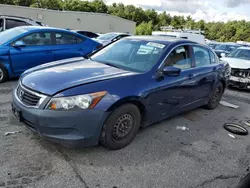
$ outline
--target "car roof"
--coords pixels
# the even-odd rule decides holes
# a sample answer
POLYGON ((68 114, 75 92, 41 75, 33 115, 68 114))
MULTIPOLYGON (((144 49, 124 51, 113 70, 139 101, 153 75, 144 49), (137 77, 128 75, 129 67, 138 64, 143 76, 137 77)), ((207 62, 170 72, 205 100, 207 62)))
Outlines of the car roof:
POLYGON ((221 45, 230 45, 241 46, 241 45, 236 43, 230 42, 224 42, 226 43, 221 43, 221 45))
POLYGON ((239 47, 238 49, 250 50, 250 47, 239 47))
POLYGON ((131 35, 129 33, 115 32, 110 32, 109 33, 105 33, 105 34, 109 34, 122 35, 120 34, 131 35))
POLYGON ((65 29, 56 28, 52 27, 38 26, 21 26, 19 27, 14 28, 16 29, 20 29, 18 28, 23 29, 25 29, 29 31, 44 30, 50 30, 65 31, 72 32, 72 31, 65 29))
POLYGON ((198 43, 188 40, 185 39, 175 38, 163 36, 131 36, 124 38, 127 39, 131 39, 138 40, 151 41, 160 42, 160 43, 168 45, 173 43, 180 42, 187 43, 187 42, 189 43, 198 44, 198 43))

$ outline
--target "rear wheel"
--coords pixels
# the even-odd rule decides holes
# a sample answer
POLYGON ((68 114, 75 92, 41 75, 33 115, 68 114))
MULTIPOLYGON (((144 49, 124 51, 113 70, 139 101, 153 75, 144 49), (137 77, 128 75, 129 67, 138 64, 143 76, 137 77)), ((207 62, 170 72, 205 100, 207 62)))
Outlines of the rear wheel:
POLYGON ((218 106, 223 94, 224 90, 224 88, 221 82, 219 82, 215 88, 214 90, 213 90, 207 105, 206 106, 207 109, 212 109, 210 110, 217 108, 217 106, 218 106))
POLYGON ((8 77, 8 72, 5 68, 4 66, 0 65, 0 83, 2 83, 6 81, 7 81, 8 77))
POLYGON ((100 143, 106 147, 107 148, 113 150, 117 150, 126 147, 134 138, 140 126, 141 115, 140 112, 136 106, 132 104, 126 104, 116 109, 107 119, 103 127, 100 138, 100 143))

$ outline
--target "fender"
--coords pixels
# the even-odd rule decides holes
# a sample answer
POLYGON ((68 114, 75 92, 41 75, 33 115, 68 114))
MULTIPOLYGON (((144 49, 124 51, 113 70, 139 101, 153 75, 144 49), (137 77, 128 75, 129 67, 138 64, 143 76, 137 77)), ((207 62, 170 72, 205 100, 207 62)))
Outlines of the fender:
POLYGON ((14 77, 13 70, 11 65, 11 61, 9 53, 9 47, 5 46, 1 46, 0 49, 0 64, 5 67, 8 72, 9 76, 9 78, 10 78, 14 77))

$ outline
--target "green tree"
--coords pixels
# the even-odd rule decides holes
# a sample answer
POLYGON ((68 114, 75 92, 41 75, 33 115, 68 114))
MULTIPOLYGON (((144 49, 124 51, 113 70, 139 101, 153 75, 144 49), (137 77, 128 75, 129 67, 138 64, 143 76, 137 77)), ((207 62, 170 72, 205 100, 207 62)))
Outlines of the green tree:
POLYGON ((139 35, 151 35, 152 33, 153 26, 151 21, 147 23, 146 22, 142 22, 141 24, 136 27, 136 34, 139 35))
POLYGON ((13 5, 15 4, 15 1, 13 0, 0 0, 0 4, 4 4, 13 5))
POLYGON ((28 6, 28 7, 34 3, 36 1, 34 0, 14 0, 14 4, 16 5, 23 6, 28 6))
POLYGON ((95 0, 91 2, 90 3, 90 4, 92 7, 93 12, 107 13, 108 9, 108 8, 105 3, 101 0, 95 0))
POLYGON ((62 10, 63 8, 63 1, 61 0, 37 0, 31 5, 30 6, 32 7, 43 8, 55 10, 62 10))

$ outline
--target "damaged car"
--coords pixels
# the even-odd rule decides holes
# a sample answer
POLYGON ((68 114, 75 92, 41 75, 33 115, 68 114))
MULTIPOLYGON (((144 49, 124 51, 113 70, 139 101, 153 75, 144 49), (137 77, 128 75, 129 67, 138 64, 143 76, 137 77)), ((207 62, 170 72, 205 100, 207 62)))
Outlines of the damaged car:
POLYGON ((59 61, 36 67, 27 71, 22 75, 16 88, 13 93, 12 111, 19 121, 24 123, 26 127, 47 139, 65 146, 76 147, 84 147, 96 145, 100 143, 109 149, 114 150, 126 147, 135 137, 139 129, 160 121, 169 117, 204 105, 209 109, 215 109, 218 105, 224 92, 227 80, 224 76, 224 64, 221 64, 215 53, 207 46, 186 40, 152 36, 135 36, 121 39, 93 53, 87 58, 76 58, 59 61))
POLYGON ((229 82, 229 86, 231 86, 243 89, 250 89, 250 47, 240 47, 228 55, 220 59, 227 62, 228 62, 231 68, 231 73, 229 82))
POLYGON ((0 83, 4 82, 11 78, 18 77, 26 70, 39 65, 58 60, 75 57, 81 57, 90 53, 103 46, 101 44, 91 39, 80 34, 65 30, 56 28, 45 27, 39 26, 23 26, 21 27, 17 27, 4 31, 0 33, 0 83))

